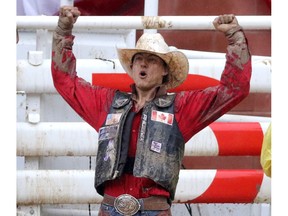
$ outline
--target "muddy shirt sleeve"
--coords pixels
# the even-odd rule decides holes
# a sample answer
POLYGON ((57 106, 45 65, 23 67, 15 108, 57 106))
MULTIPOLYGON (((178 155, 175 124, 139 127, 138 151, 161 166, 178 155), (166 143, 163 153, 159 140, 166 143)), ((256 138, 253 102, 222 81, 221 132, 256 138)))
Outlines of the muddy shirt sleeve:
POLYGON ((107 114, 109 108, 114 94, 114 90, 91 85, 90 83, 80 77, 77 76, 76 67, 76 59, 72 50, 74 38, 70 30, 63 30, 58 25, 56 29, 53 33, 51 65, 51 70, 54 86, 58 92, 63 98, 75 111, 81 117, 88 123, 98 131, 107 114))
POLYGON ((180 129, 182 132, 185 140, 188 141, 192 136, 229 111, 238 104, 246 97, 248 96, 250 88, 250 81, 252 69, 251 68, 251 58, 246 38, 242 28, 239 26, 228 31, 225 36, 228 42, 225 67, 222 73, 219 85, 201 90, 182 92, 178 93, 176 99, 176 110, 175 117, 179 124, 180 129))

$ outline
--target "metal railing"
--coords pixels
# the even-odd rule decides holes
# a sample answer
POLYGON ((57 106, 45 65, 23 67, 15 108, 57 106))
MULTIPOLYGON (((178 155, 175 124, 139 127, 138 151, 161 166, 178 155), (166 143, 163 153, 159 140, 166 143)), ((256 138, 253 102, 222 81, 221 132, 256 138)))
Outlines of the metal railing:
MULTIPOLYGON (((186 203, 224 203, 271 203, 271 179, 264 175, 263 170, 181 170, 177 189, 175 202, 186 203), (236 190, 239 185, 246 190, 236 190), (212 196, 216 191, 219 197, 212 196), (223 186, 227 194, 223 193, 223 186)), ((33 165, 24 170, 17 170, 17 205, 24 205, 58 204, 73 203, 84 204, 101 202, 101 198, 96 192, 93 186, 94 176, 94 170, 39 170, 33 165)), ((35 158, 43 156, 91 156, 95 155, 97 148, 97 133, 85 123, 67 123, 41 122, 37 116, 35 121, 17 122, 17 156, 23 156, 33 162, 35 158), (85 144, 79 142, 79 138, 84 136, 88 138, 85 144), (71 139, 72 133, 75 139, 71 139)), ((103 17, 91 16, 89 17, 80 17, 75 26, 75 31, 89 31, 99 29, 154 29, 171 30, 175 29, 204 30, 213 30, 212 20, 214 16, 149 16, 103 17)), ((17 92, 36 94, 47 93, 56 93, 50 74, 50 59, 42 59, 41 53, 36 53, 40 59, 36 59, 36 64, 31 64, 34 53, 27 60, 21 59, 17 61, 17 92)), ((185 155, 219 155, 219 149, 217 140, 214 136, 214 131, 209 127, 196 136, 187 146, 185 155), (215 146, 210 148, 212 142, 215 146)), ((253 61, 253 71, 251 83, 251 92, 266 92, 271 93, 271 65, 268 58, 268 65, 266 60, 253 61)), ((31 31, 42 29, 53 30, 57 23, 57 17, 49 16, 18 16, 16 20, 18 30, 31 31)), ((271 16, 236 16, 245 30, 271 30, 271 16)), ((86 66, 94 64, 96 60, 83 59, 78 61, 77 66, 82 69, 79 75, 89 80, 93 71, 86 66)), ((213 68, 218 64, 217 73, 214 68, 211 74, 203 74, 218 79, 223 68, 225 59, 209 59, 213 64, 213 68)), ((258 128, 253 127, 252 131, 258 134, 258 144, 256 150, 259 154, 261 140, 269 122, 258 123, 258 128)), ((97 64, 98 70, 115 71, 119 72, 123 70, 116 59, 116 68, 111 70, 111 66, 98 61, 97 64)), ((205 66, 201 60, 194 60, 192 69, 204 68, 195 72, 201 74, 211 71, 209 67, 205 66)))
MULTIPOLYGON (((213 16, 80 16, 75 24, 74 29, 76 31, 86 31, 98 29, 147 29, 170 30, 214 30, 212 22, 217 16, 213 16)), ((44 29, 53 30, 57 26, 58 16, 17 16, 16 22, 18 30, 23 30, 30 29, 28 30, 44 29)), ((242 27, 246 30, 271 30, 271 16, 241 16, 240 14, 237 18, 242 27)))

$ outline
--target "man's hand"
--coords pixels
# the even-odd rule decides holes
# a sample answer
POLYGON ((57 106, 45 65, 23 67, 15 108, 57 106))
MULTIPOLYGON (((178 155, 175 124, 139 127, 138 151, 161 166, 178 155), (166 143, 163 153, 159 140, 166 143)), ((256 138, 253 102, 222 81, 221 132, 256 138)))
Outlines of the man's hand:
POLYGON ((72 29, 74 24, 77 20, 77 19, 80 15, 81 14, 77 7, 69 6, 62 6, 60 9, 59 13, 59 17, 58 24, 61 29, 66 30, 70 30, 72 29))
POLYGON ((233 14, 224 14, 219 16, 214 19, 213 24, 216 30, 220 31, 221 32, 225 33, 231 29, 235 27, 239 26, 238 22, 236 18, 233 14))

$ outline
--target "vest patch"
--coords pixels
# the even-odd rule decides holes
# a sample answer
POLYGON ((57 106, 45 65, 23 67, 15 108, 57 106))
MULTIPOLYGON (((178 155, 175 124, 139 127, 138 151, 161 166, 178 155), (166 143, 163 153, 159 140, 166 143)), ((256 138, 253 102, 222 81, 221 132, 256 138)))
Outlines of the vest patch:
POLYGON ((106 124, 107 125, 119 124, 120 119, 122 115, 122 113, 116 113, 114 114, 109 114, 107 115, 106 124))
POLYGON ((109 141, 108 145, 104 159, 104 161, 106 161, 110 160, 112 164, 113 162, 114 164, 116 157, 116 152, 114 139, 113 139, 109 140, 109 141))
POLYGON ((162 143, 156 142, 157 141, 152 141, 151 146, 151 148, 150 149, 155 152, 160 153, 161 151, 162 143))
POLYGON ((174 124, 173 123, 174 115, 170 113, 161 112, 161 111, 152 110, 151 119, 151 120, 159 122, 170 125, 174 124))
POLYGON ((118 127, 120 125, 111 125, 113 126, 101 127, 99 130, 99 141, 104 140, 115 138, 117 133, 118 127))

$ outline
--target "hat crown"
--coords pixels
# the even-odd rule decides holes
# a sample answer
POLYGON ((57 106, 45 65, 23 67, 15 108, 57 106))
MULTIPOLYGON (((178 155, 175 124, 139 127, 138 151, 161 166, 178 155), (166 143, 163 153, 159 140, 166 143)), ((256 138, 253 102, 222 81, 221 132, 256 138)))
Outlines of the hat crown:
POLYGON ((144 33, 138 40, 136 44, 136 49, 138 49, 150 51, 160 53, 167 53, 169 52, 169 48, 164 39, 159 33, 153 33, 155 34, 149 33, 144 33))

